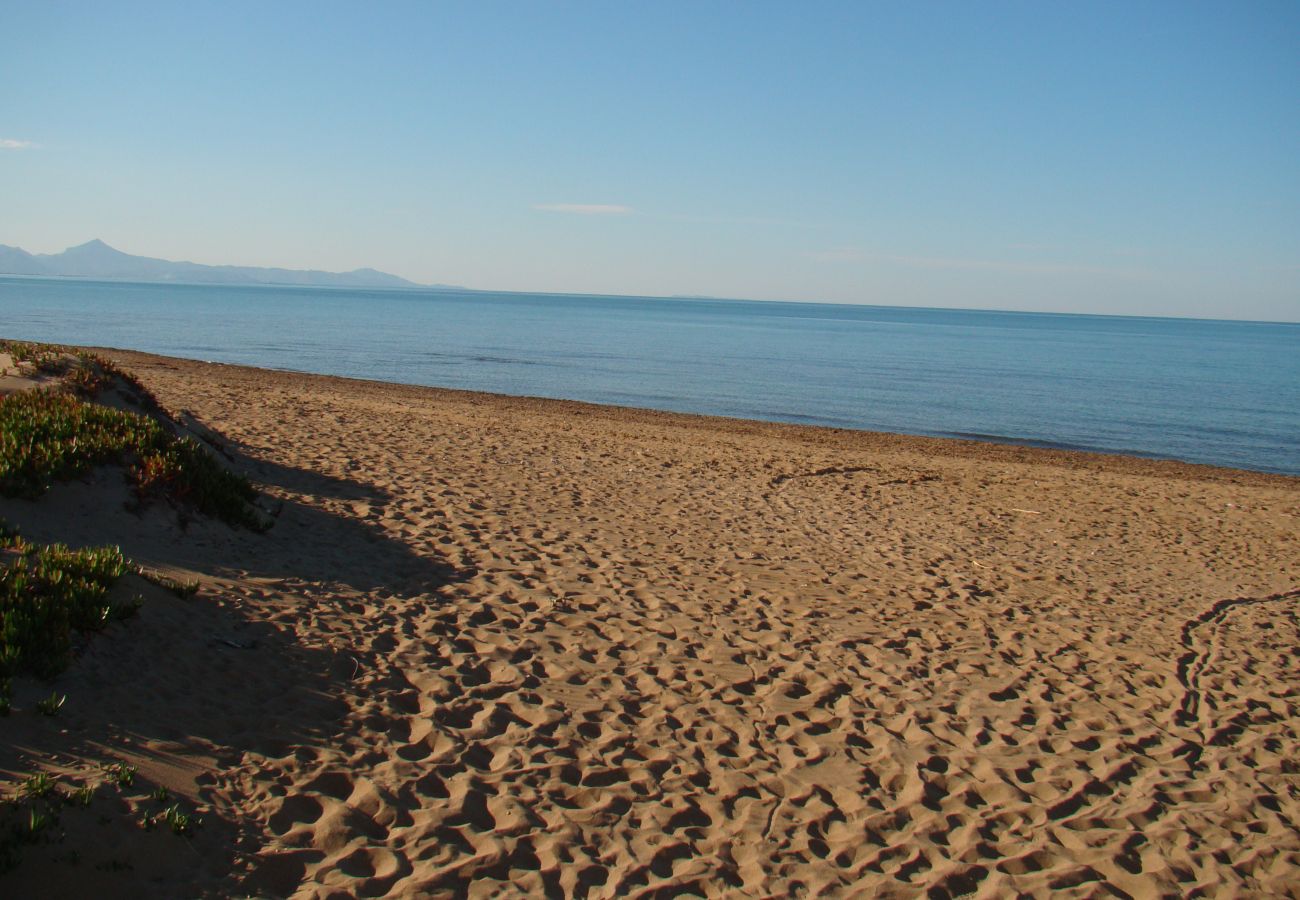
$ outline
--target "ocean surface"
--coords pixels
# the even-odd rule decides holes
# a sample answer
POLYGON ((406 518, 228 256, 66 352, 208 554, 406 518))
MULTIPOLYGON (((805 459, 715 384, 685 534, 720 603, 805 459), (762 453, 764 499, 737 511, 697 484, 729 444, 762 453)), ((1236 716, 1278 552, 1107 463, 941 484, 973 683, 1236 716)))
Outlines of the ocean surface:
POLYGON ((1150 456, 1300 475, 1300 325, 1220 321, 739 301, 477 292, 151 284, 0 276, 0 337, 127 348, 189 358, 433 386, 858 429, 950 436, 1150 456))

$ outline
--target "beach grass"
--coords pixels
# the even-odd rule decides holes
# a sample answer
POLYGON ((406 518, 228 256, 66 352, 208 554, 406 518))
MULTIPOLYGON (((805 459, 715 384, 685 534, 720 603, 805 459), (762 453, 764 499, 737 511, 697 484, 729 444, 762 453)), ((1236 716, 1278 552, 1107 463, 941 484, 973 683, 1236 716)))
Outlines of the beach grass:
MULTIPOLYGON (((140 504, 157 498, 259 531, 267 527, 253 503, 257 493, 246 479, 223 468, 199 441, 175 434, 170 418, 134 377, 98 356, 57 346, 0 342, 0 350, 18 363, 20 373, 37 376, 38 387, 0 398, 0 496, 37 500, 56 482, 77 478, 104 464, 121 464, 140 504), (92 401, 109 391, 141 411, 124 410, 92 401)), ((0 716, 10 713, 13 677, 31 676, 49 680, 66 670, 73 659, 76 633, 94 632, 137 613, 142 597, 119 588, 119 580, 132 573, 184 597, 193 596, 199 585, 133 564, 117 546, 79 548, 31 543, 0 519, 0 716)), ((87 783, 65 792, 49 773, 39 770, 24 780, 15 796, 0 798, 0 873, 17 867, 27 847, 72 843, 71 849, 39 851, 55 867, 76 866, 83 855, 99 849, 84 843, 84 822, 70 835, 63 811, 90 807, 99 785, 87 783)), ((128 823, 148 831, 160 826, 179 836, 191 837, 201 820, 160 786, 146 800, 137 798, 135 812, 150 802, 158 808, 128 823)), ((58 717, 69 697, 56 689, 31 703, 31 712, 44 717, 58 717)), ((104 771, 120 792, 132 786, 136 767, 121 763, 104 771)), ((100 865, 114 871, 130 864, 114 857, 100 865)))
POLYGON ((34 499, 45 493, 53 482, 82 476, 97 465, 114 462, 128 464, 128 476, 141 500, 161 495, 227 522, 260 531, 264 525, 251 505, 257 494, 248 480, 223 468, 195 439, 172 435, 157 419, 143 414, 101 406, 55 390, 34 390, 13 394, 0 401, 0 495, 34 499))
POLYGON ((49 679, 61 672, 70 661, 72 631, 98 631, 112 621, 131 616, 139 606, 137 602, 110 601, 109 594, 117 580, 132 568, 117 546, 73 550, 61 545, 37 546, 25 544, 9 553, 15 557, 0 568, 0 676, 4 688, 13 675, 28 674, 49 679))
MULTIPOLYGON (((56 482, 81 477, 100 464, 123 464, 139 502, 162 497, 182 507, 192 507, 230 523, 262 531, 266 525, 252 505, 257 493, 247 479, 226 470, 193 438, 175 436, 159 417, 98 404, 82 398, 96 396, 118 378, 136 387, 133 377, 99 357, 52 345, 4 342, 3 351, 29 370, 57 376, 57 384, 0 397, 0 495, 35 500, 56 482)), ((50 679, 66 668, 70 659, 73 631, 98 631, 109 622, 132 615, 140 601, 109 601, 110 592, 119 578, 131 571, 182 596, 191 596, 198 587, 131 564, 117 546, 72 549, 61 544, 32 545, 0 521, 0 711, 9 712, 11 677, 22 674, 50 679)), ((38 710, 54 716, 62 704, 52 699, 38 710)), ((145 404, 157 408, 152 396, 144 391, 145 404)))
POLYGON ((84 773, 80 777, 37 771, 18 782, 12 794, 0 797, 0 874, 11 871, 22 863, 26 851, 35 850, 48 868, 69 869, 98 858, 93 870, 103 872, 128 871, 131 863, 114 854, 94 832, 109 824, 121 829, 147 832, 164 829, 179 837, 192 838, 204 820, 182 801, 174 798, 165 786, 150 789, 135 785, 136 767, 119 761, 104 767, 99 777, 84 773))
POLYGON ((93 399, 117 381, 130 390, 124 395, 126 400, 156 412, 161 409, 153 395, 134 375, 102 356, 80 348, 51 344, 0 340, 0 352, 8 355, 15 364, 38 375, 51 376, 58 379, 60 388, 84 398, 93 399))

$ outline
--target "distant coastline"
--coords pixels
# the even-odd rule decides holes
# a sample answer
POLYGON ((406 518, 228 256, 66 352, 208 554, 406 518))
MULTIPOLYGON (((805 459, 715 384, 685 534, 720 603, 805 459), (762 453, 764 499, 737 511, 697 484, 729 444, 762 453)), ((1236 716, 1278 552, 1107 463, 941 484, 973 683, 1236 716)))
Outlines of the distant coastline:
POLYGON ((335 272, 252 266, 212 265, 133 255, 113 248, 101 240, 95 239, 54 254, 33 254, 19 247, 0 245, 0 274, 28 277, 60 277, 150 283, 245 285, 261 284, 283 286, 372 288, 461 289, 450 285, 424 285, 371 268, 361 268, 346 272, 335 272))
POLYGON ((0 280, 30 280, 42 282, 124 285, 139 285, 143 287, 171 286, 200 288, 269 289, 295 288, 307 290, 356 291, 382 291, 424 293, 500 293, 492 291, 448 284, 372 285, 289 282, 271 281, 225 282, 175 279, 148 279, 122 276, 117 277, 77 275, 30 274, 0 271, 0 280))

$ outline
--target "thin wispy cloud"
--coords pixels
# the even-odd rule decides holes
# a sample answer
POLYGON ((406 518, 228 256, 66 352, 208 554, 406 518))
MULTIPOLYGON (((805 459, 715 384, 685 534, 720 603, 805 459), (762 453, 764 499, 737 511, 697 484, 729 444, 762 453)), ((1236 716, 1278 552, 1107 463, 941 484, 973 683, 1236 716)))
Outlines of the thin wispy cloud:
POLYGON ((0 150, 17 150, 34 149, 40 146, 34 142, 25 140, 4 138, 0 138, 0 150))
POLYGON ((613 204, 590 204, 555 203, 551 204, 534 204, 533 209, 541 211, 586 215, 604 216, 611 215, 629 215, 635 211, 629 206, 613 204))

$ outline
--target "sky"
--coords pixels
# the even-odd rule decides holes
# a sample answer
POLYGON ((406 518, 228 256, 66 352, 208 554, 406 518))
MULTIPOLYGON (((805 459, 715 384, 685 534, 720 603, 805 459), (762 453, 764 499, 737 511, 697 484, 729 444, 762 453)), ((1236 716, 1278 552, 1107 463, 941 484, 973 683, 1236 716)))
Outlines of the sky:
POLYGON ((128 253, 208 263, 345 270, 368 265, 415 280, 498 290, 718 297, 1300 321, 1300 3, 1286 2, 917 2, 405 3, 34 3, 0 0, 0 242, 47 254, 97 237, 128 253))

